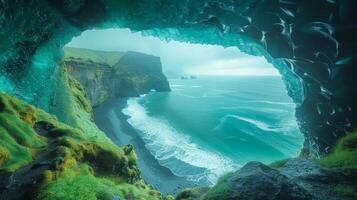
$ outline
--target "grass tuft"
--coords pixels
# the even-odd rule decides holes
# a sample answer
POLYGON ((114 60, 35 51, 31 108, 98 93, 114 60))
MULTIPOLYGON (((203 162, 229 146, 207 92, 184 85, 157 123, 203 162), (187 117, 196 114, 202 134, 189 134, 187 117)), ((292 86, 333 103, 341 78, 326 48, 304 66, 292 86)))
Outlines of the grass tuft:
POLYGON ((357 131, 354 132, 349 134, 339 140, 336 146, 331 154, 319 160, 319 163, 324 167, 333 168, 352 169, 356 169, 357 167, 357 131))

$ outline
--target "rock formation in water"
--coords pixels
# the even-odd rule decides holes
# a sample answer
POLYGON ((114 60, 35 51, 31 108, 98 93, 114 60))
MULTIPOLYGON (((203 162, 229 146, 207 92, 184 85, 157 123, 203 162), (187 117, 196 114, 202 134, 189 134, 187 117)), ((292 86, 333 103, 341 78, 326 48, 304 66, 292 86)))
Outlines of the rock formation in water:
POLYGON ((148 93, 152 90, 159 92, 170 91, 169 83, 162 71, 162 65, 159 57, 157 57, 136 52, 128 52, 124 53, 118 52, 104 52, 82 49, 65 48, 65 57, 62 65, 66 68, 68 73, 79 82, 84 87, 87 97, 93 106, 98 106, 110 98, 121 97, 136 97, 142 94, 148 93), (91 55, 87 55, 89 51, 91 55))

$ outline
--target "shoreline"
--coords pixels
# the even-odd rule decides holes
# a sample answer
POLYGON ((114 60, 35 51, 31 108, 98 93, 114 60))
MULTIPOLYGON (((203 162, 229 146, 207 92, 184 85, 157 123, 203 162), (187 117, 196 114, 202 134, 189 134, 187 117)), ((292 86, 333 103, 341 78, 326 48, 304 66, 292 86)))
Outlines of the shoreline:
POLYGON ((185 179, 185 178, 174 175, 169 169, 159 164, 159 163, 146 147, 144 142, 135 128, 130 125, 126 120, 130 117, 120 112, 127 106, 127 98, 116 98, 108 101, 100 106, 93 109, 94 116, 94 120, 99 129, 101 129, 116 145, 120 146, 128 144, 132 144, 138 157, 137 164, 141 172, 141 176, 146 182, 166 195, 175 195, 183 189, 201 186, 196 183, 185 179))

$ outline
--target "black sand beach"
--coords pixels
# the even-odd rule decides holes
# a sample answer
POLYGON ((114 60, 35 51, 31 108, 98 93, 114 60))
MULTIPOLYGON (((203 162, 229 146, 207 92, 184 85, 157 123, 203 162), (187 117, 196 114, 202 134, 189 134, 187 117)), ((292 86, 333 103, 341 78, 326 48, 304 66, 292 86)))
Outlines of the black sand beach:
POLYGON ((172 194, 174 195, 184 188, 197 186, 196 184, 181 177, 174 175, 168 168, 161 166, 155 158, 145 146, 145 144, 138 134, 137 130, 132 127, 127 121, 128 117, 121 112, 126 105, 126 99, 124 98, 110 100, 110 101, 94 109, 94 118, 95 122, 100 129, 105 132, 108 137, 116 144, 120 146, 128 144, 132 144, 138 157, 137 163, 141 171, 141 175, 145 181, 161 191, 164 195, 172 194))

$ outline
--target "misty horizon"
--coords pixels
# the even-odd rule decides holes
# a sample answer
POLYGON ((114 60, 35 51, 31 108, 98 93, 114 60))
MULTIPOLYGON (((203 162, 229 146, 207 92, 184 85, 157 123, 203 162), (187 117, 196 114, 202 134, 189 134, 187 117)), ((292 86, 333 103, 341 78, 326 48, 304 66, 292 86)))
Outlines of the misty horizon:
POLYGON ((167 76, 188 75, 223 76, 280 76, 278 71, 272 64, 268 63, 264 57, 245 54, 235 47, 230 47, 226 48, 216 45, 208 45, 187 43, 175 41, 164 41, 152 36, 144 36, 139 32, 134 33, 127 29, 107 29, 103 30, 92 30, 84 31, 80 36, 73 38, 71 42, 65 45, 69 47, 82 48, 103 51, 120 51, 118 52, 134 51, 160 57, 163 67, 163 71, 167 76))

